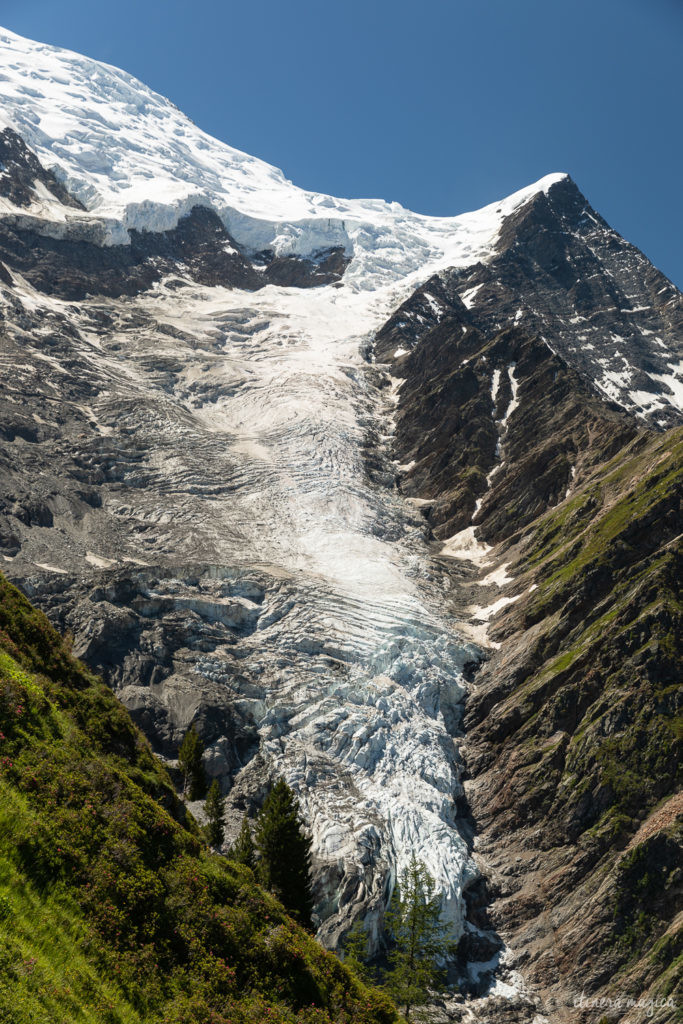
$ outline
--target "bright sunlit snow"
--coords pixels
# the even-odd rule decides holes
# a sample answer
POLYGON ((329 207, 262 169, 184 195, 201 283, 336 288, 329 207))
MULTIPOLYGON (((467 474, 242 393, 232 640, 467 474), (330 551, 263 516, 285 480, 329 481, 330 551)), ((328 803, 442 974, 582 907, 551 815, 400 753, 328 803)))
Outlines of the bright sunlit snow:
POLYGON ((0 60, 3 100, 0 122, 13 127, 98 220, 62 208, 54 212, 56 227, 87 235, 104 226, 106 243, 128 243, 127 228, 167 230, 198 203, 214 209, 240 244, 256 250, 271 248, 277 253, 307 254, 338 244, 355 257, 345 283, 364 290, 395 281, 417 270, 449 265, 465 265, 486 257, 495 242, 501 220, 527 199, 564 177, 556 174, 476 213, 444 219, 420 216, 380 199, 346 200, 300 190, 277 169, 206 135, 170 102, 124 72, 65 50, 27 40, 0 28, 0 60))
MULTIPOLYGON (((220 571, 258 571, 266 597, 260 611, 247 600, 212 601, 215 616, 261 616, 254 638, 240 641, 245 667, 256 663, 264 697, 238 696, 254 716, 263 758, 298 789, 321 862, 357 872, 363 850, 372 849, 378 896, 367 922, 376 939, 386 887, 415 851, 434 875, 456 935, 463 926, 462 888, 477 871, 457 826, 460 767, 445 716, 465 693, 464 665, 474 654, 467 637, 486 643, 486 630, 475 624, 461 628, 446 612, 429 570, 431 555, 413 509, 397 492, 370 485, 362 456, 368 425, 386 431, 403 381, 389 378, 390 388, 378 387, 361 352, 392 312, 435 272, 491 259, 504 217, 563 177, 555 174, 482 210, 448 218, 427 218, 381 200, 344 200, 300 190, 274 168, 206 135, 168 101, 120 70, 0 30, 1 123, 13 128, 86 207, 86 212, 66 208, 41 188, 28 211, 3 203, 0 213, 54 235, 127 245, 128 229, 167 230, 199 203, 216 211, 240 247, 306 255, 340 245, 352 259, 340 285, 308 289, 266 287, 254 293, 191 284, 177 293, 164 282, 119 306, 145 325, 131 333, 121 330, 105 355, 106 330, 80 352, 106 381, 85 413, 99 437, 115 444, 124 402, 157 482, 111 501, 111 514, 123 523, 161 523, 173 530, 173 557, 200 558, 220 571), (141 356, 171 357, 181 369, 171 394, 162 390, 141 356), (213 388, 212 401, 201 399, 204 382, 213 388)), ((78 308, 38 294, 18 280, 14 294, 33 316, 86 317, 90 299, 78 308)), ((92 537, 78 568, 92 572, 125 562, 144 566, 155 550, 107 551, 92 537)), ((485 566, 491 549, 468 528, 444 543, 440 554, 485 566)), ((197 594, 175 595, 179 610, 197 608, 197 594)), ((512 396, 502 428, 517 404, 517 381, 508 367, 512 396)), ((514 598, 503 598, 478 613, 485 620, 514 598)), ((35 352, 57 374, 66 372, 55 357, 35 352)), ((441 316, 440 303, 426 293, 432 315, 441 316)), ((204 671, 221 673, 218 656, 204 671)), ((65 571, 35 559, 47 572, 65 571)), ((329 892, 330 907, 338 907, 338 893, 329 892)), ((462 298, 473 303, 477 288, 462 298)), ((501 377, 493 377, 493 400, 501 377)))

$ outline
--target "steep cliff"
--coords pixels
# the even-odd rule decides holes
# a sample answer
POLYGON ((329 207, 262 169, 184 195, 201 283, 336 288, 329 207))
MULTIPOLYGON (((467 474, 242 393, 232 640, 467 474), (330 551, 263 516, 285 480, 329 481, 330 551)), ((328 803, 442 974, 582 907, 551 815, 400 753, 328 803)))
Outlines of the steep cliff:
POLYGON ((173 758, 191 721, 206 741, 206 768, 226 793, 228 837, 279 774, 295 789, 313 835, 317 936, 332 948, 362 919, 373 950, 381 950, 384 909, 398 873, 415 852, 435 877, 452 940, 460 942, 450 977, 487 1004, 443 1008, 454 1019, 530 1020, 591 1013, 572 999, 628 983, 627 996, 670 989, 678 878, 672 865, 676 744, 673 737, 677 497, 675 429, 681 420, 682 296, 643 256, 610 228, 566 175, 556 173, 482 210, 447 218, 427 218, 379 200, 344 200, 300 190, 275 169, 207 136, 169 102, 119 70, 0 31, 4 96, 0 178, 0 552, 6 572, 73 642, 73 651, 114 690, 160 757, 173 758), (573 927, 577 895, 585 896, 587 929, 573 927))

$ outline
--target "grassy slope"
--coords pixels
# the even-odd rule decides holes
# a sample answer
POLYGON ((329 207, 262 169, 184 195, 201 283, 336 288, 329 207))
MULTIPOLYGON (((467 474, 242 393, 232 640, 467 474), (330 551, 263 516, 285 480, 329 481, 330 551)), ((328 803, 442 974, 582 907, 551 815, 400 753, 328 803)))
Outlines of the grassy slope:
POLYGON ((398 1019, 384 995, 359 984, 335 957, 327 953, 286 915, 282 907, 256 884, 250 871, 206 852, 193 819, 186 817, 163 768, 154 760, 147 743, 108 689, 72 657, 45 618, 0 576, 0 1021, 4 1024, 84 1024, 158 1022, 162 1024, 275 1022, 380 1024, 398 1019))
POLYGON ((588 985, 610 984, 620 990, 680 995, 681 931, 676 917, 681 908, 680 826, 680 660, 681 614, 680 497, 683 474, 683 430, 634 440, 613 462, 599 469, 572 498, 541 517, 525 538, 524 555, 515 568, 538 587, 501 619, 501 632, 519 653, 505 671, 494 670, 470 708, 470 741, 479 739, 480 768, 506 780, 482 808, 501 835, 528 829, 559 869, 545 883, 556 923, 556 959, 588 985), (579 906, 584 917, 585 930, 571 929, 579 906))
POLYGON ((683 460, 683 435, 679 430, 613 462, 568 505, 545 516, 527 560, 539 571, 539 587, 526 614, 526 627, 545 619, 546 630, 536 652, 543 664, 516 692, 534 712, 523 727, 531 743, 548 736, 548 726, 573 733, 565 754, 564 770, 555 799, 564 811, 595 785, 609 790, 604 812, 599 800, 594 813, 618 831, 620 814, 626 828, 643 809, 675 790, 680 760, 681 719, 676 714, 678 643, 681 628, 679 518, 675 511, 675 495, 680 494, 683 460), (605 729, 606 715, 615 725, 605 729))

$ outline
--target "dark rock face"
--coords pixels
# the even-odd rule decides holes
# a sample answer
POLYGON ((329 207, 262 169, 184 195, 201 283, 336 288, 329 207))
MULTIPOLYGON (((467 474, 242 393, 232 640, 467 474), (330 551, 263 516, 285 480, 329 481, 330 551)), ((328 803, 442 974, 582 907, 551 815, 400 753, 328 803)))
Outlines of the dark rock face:
POLYGON ((315 252, 311 259, 291 255, 278 257, 270 250, 265 250, 253 257, 253 263, 261 270, 266 282, 277 286, 306 288, 320 286, 340 281, 349 262, 349 258, 345 256, 343 249, 339 247, 333 247, 315 252))
MULTIPOLYGON (((683 354, 683 296, 639 251, 616 234, 592 208, 569 178, 553 185, 546 194, 540 193, 505 221, 498 241, 498 254, 487 263, 438 275, 417 291, 387 323, 377 337, 377 359, 388 362, 401 349, 411 350, 437 323, 450 333, 451 343, 462 343, 458 336, 473 328, 488 342, 511 325, 546 343, 555 353, 599 391, 602 398, 613 399, 657 430, 680 423, 681 415, 672 405, 672 375, 683 354)), ((394 372, 410 377, 412 364, 408 356, 396 358, 394 372)))
MULTIPOLYGON (((196 205, 172 230, 158 233, 130 230, 130 245, 105 246, 81 238, 55 237, 53 233, 9 217, 0 222, 0 258, 20 273, 35 287, 44 292, 71 301, 81 301, 89 294, 117 298, 137 295, 176 271, 201 285, 257 290, 268 284, 304 288, 321 286, 341 280, 349 261, 341 248, 323 250, 309 259, 296 256, 277 257, 271 252, 260 253, 252 259, 242 251, 214 211, 196 205)), ((28 208, 40 198, 36 191, 36 183, 47 189, 62 205, 83 209, 51 172, 45 170, 37 158, 14 131, 8 128, 0 134, 0 194, 19 207, 28 208)), ((12 282, 11 277, 0 262, 0 280, 9 286, 12 282)))
POLYGON ((28 207, 35 200, 37 182, 44 186, 61 204, 83 210, 82 204, 68 193, 64 186, 58 181, 53 173, 43 168, 35 154, 29 149, 19 135, 9 127, 0 132, 0 196, 10 200, 15 206, 28 207))
POLYGON ((314 287, 339 280, 348 261, 341 250, 332 250, 316 261, 297 257, 275 258, 259 266, 242 253, 215 213, 203 207, 195 207, 172 231, 160 233, 130 231, 131 245, 103 247, 86 241, 52 238, 25 228, 0 225, 0 256, 40 290, 70 301, 79 301, 92 294, 114 298, 137 295, 180 268, 194 282, 208 286, 219 285, 254 291, 270 283, 295 287, 314 287))
POLYGON ((636 424, 619 410, 600 400, 578 373, 544 343, 528 335, 523 328, 510 327, 489 338, 476 329, 448 318, 427 333, 417 348, 402 361, 400 372, 406 374, 397 413, 396 443, 403 463, 412 466, 400 476, 400 488, 406 495, 433 500, 425 516, 438 538, 446 538, 474 523, 485 540, 493 541, 510 536, 550 507, 559 504, 574 485, 575 478, 613 455, 636 431, 636 424))

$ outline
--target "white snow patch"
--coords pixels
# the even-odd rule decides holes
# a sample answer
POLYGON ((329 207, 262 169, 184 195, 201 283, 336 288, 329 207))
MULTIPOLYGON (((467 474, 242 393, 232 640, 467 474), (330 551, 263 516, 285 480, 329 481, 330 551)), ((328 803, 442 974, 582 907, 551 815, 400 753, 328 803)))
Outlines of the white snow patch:
POLYGON ((629 392, 629 397, 633 404, 646 412, 650 412, 658 409, 662 409, 666 403, 662 396, 641 390, 633 390, 629 392))
POLYGON ((428 301, 431 307, 432 311, 438 319, 442 315, 443 309, 437 299, 428 292, 424 292, 423 295, 428 301))
POLYGON ((474 527, 470 526, 444 541, 440 554, 445 556, 462 560, 467 560, 481 564, 486 564, 487 558, 491 550, 491 546, 477 540, 474 527))
POLYGON ((572 490, 573 486, 573 482, 576 476, 576 468, 573 464, 570 469, 570 481, 566 490, 565 495, 565 499, 569 496, 572 490))
MULTIPOLYGON (((623 405, 622 394, 627 389, 632 376, 632 370, 630 366, 626 366, 622 371, 605 370, 601 379, 595 383, 611 398, 623 405)), ((597 360, 604 366, 609 365, 609 360, 597 360)))
POLYGON ((460 296, 461 300, 466 307, 470 308, 473 306, 476 295, 483 286, 483 284, 480 284, 466 291, 460 296))
POLYGON ((496 398, 499 390, 500 382, 501 372, 499 368, 495 368, 493 372, 491 386, 491 397, 495 409, 496 398))
POLYGON ((683 363, 677 367, 672 364, 673 373, 669 374, 659 374, 652 372, 648 374, 651 378, 663 384, 669 389, 670 395, 664 394, 660 397, 683 412, 683 378, 681 375, 683 368, 683 363))
POLYGON ((501 427, 506 428, 508 422, 513 411, 518 407, 519 403, 517 396, 519 385, 514 373, 516 363, 511 363, 508 367, 508 375, 512 392, 512 396, 506 412, 501 421, 501 427))
POLYGON ((512 597, 501 597, 490 605, 485 607, 477 606, 471 606, 467 611, 475 618, 486 622, 499 611, 510 604, 518 600, 523 595, 517 595, 512 597))
POLYGON ((511 582, 513 578, 507 574, 507 569, 510 563, 504 563, 485 577, 477 581, 477 585, 490 585, 503 586, 511 582))
POLYGON ((486 647, 497 650, 501 648, 501 644, 490 639, 488 635, 488 624, 484 622, 458 622, 456 627, 458 632, 481 647, 486 647))
MULTIPOLYGON (((486 480, 487 490, 489 489, 494 477, 504 468, 506 464, 504 461, 500 461, 493 467, 487 475, 486 480)), ((499 457, 501 448, 499 439, 496 448, 496 457, 499 457)))
POLYGON ((96 567, 101 568, 109 568, 114 566, 118 563, 114 560, 97 555, 93 552, 87 551, 85 557, 87 562, 96 567))

